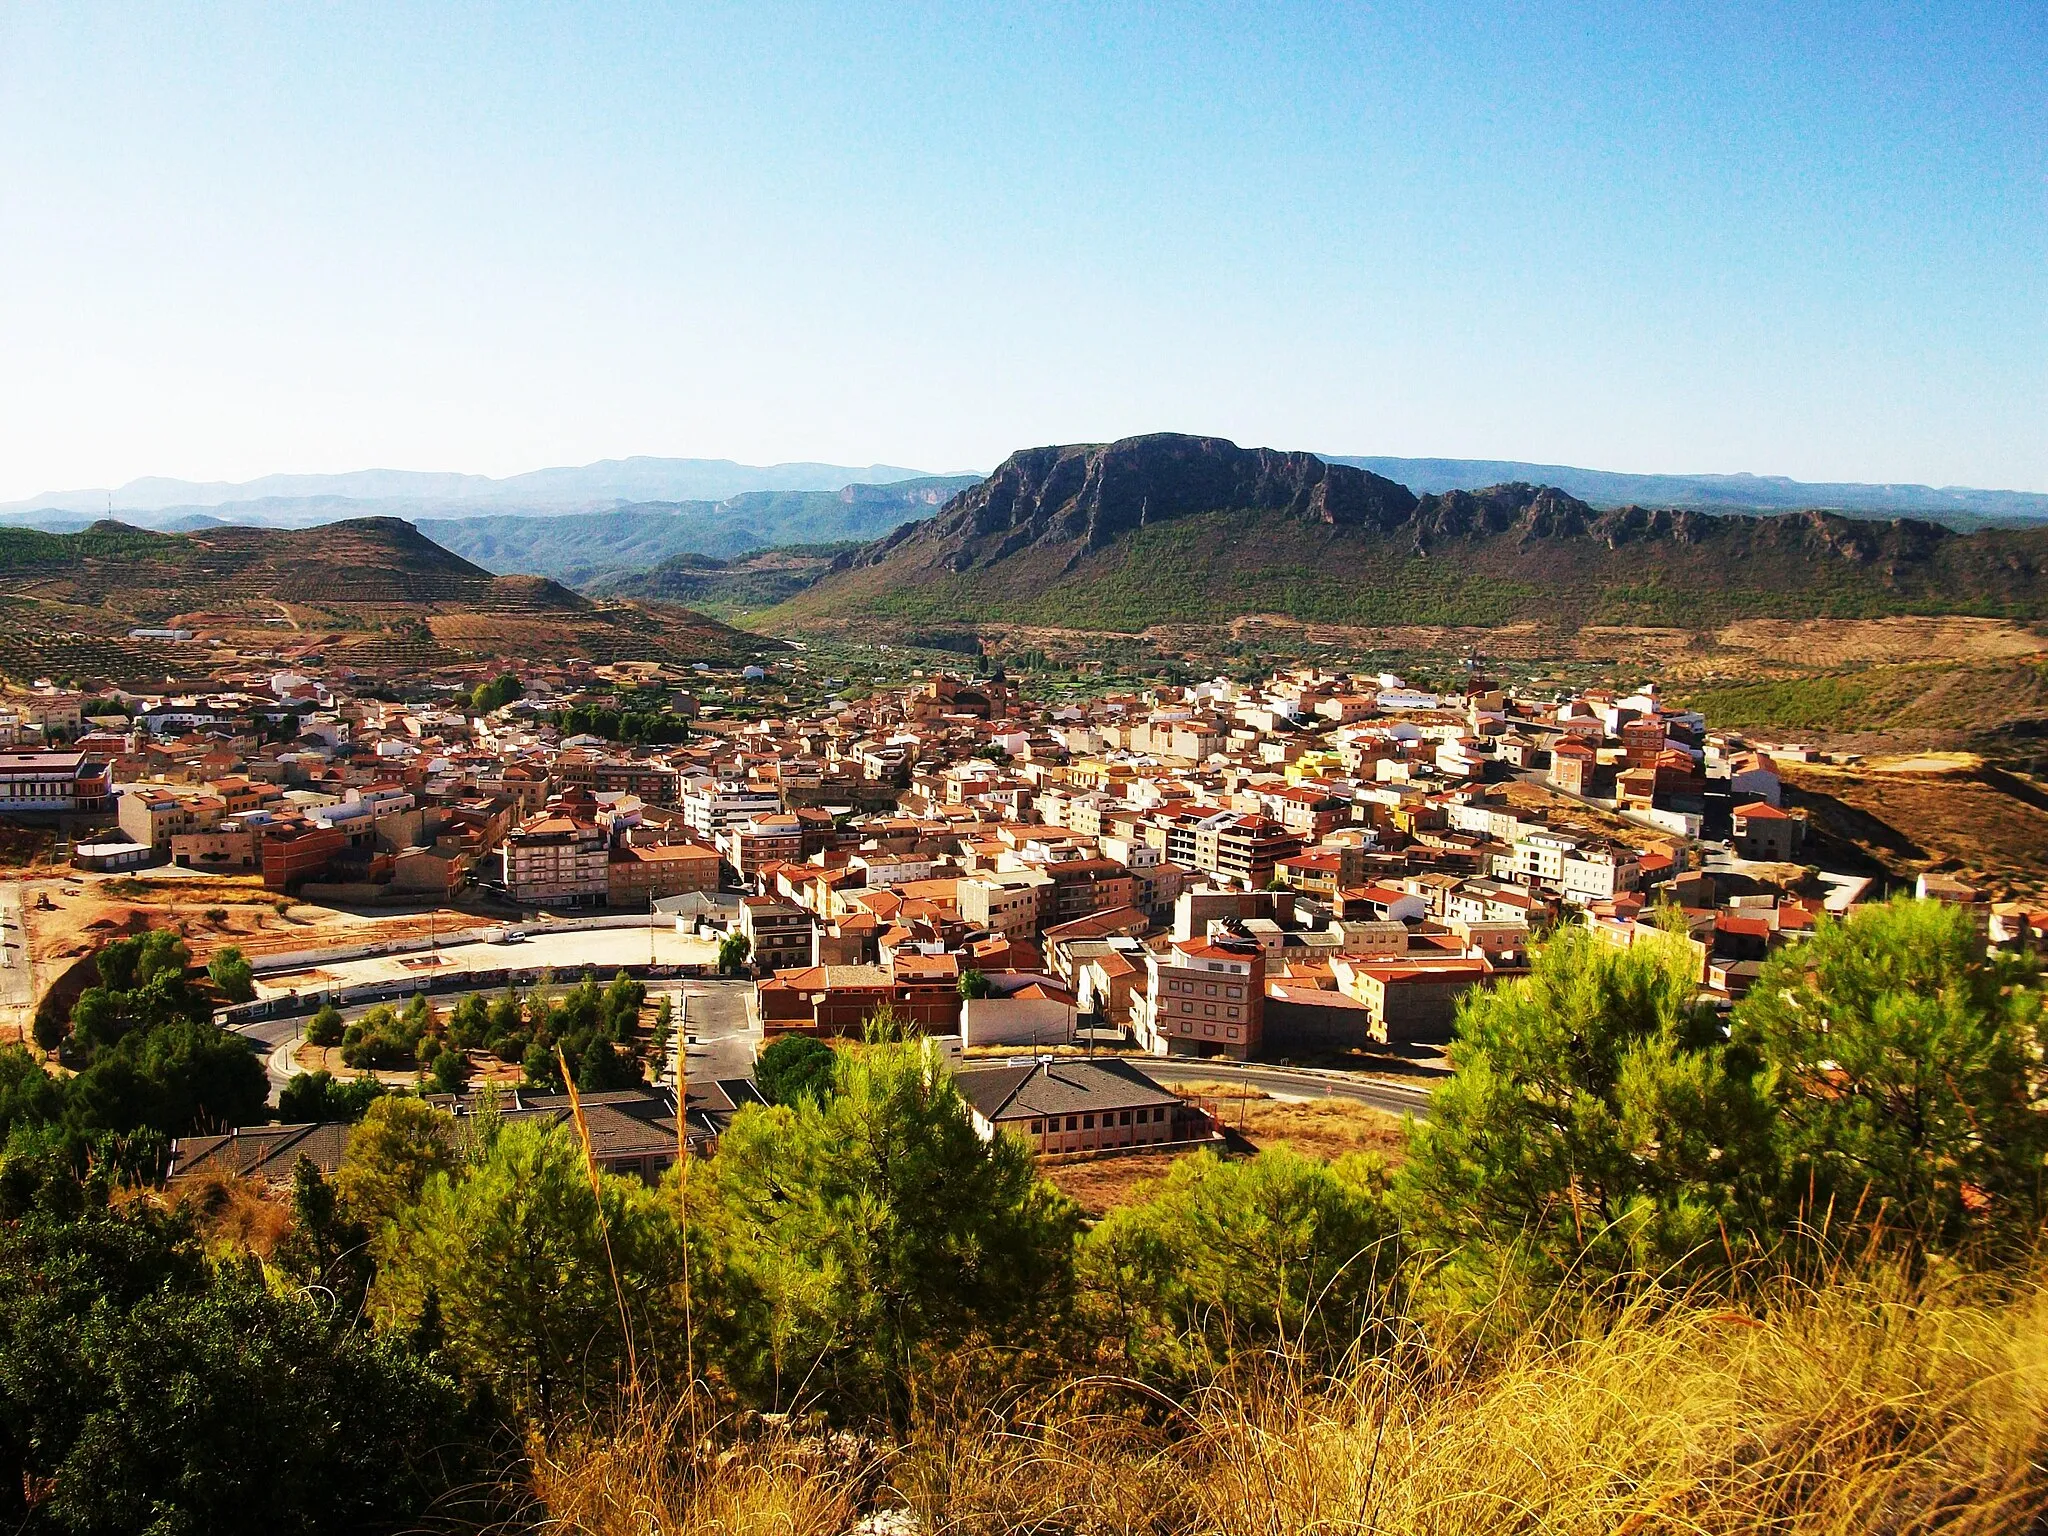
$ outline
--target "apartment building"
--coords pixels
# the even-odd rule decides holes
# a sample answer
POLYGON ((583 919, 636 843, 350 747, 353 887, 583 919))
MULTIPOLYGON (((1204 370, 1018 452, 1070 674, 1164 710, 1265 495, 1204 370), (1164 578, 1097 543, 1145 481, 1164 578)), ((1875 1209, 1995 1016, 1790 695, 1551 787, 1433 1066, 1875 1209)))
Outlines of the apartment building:
POLYGON ((812 966, 816 959, 815 928, 812 914, 801 906, 772 897, 759 895, 743 897, 737 931, 750 939, 750 958, 758 971, 769 972, 812 966))
POLYGON ((1129 870, 1113 861, 1102 859, 1070 859, 1045 865, 1044 872, 1050 881, 1041 910, 1042 921, 1056 926, 1093 913, 1131 906, 1136 885, 1129 870))
POLYGON ((567 803, 566 799, 527 821, 506 837, 501 852, 505 887, 512 900, 522 905, 587 905, 607 901, 610 891, 610 827, 567 803))
POLYGON ((652 805, 674 805, 678 798, 679 774, 675 768, 663 762, 611 757, 588 753, 565 753, 554 763, 554 776, 562 785, 586 788, 594 793, 628 793, 652 805))
POLYGON ((750 782, 726 780, 701 780, 682 787, 678 796, 686 824, 702 841, 711 842, 721 833, 759 817, 775 815, 785 810, 780 791, 750 782))
POLYGON ((1264 954, 1255 940, 1226 933, 1174 940, 1165 951, 1147 955, 1148 990, 1142 1006, 1133 1008, 1133 1022, 1141 1047, 1153 1055, 1225 1056, 1248 1060, 1259 1048, 1262 1032, 1264 992, 1264 954))
POLYGON ((289 817, 264 826, 260 854, 264 883, 271 891, 288 892, 325 872, 330 864, 349 846, 346 834, 336 827, 316 824, 301 817, 289 817))
POLYGON ((1642 876, 1641 856, 1636 850, 1619 845, 1576 849, 1564 857, 1559 882, 1567 898, 1579 902, 1609 900, 1619 894, 1639 888, 1642 876))
POLYGON ((214 795, 176 794, 164 785, 132 785, 125 788, 118 802, 117 823, 131 841, 150 847, 155 852, 169 854, 174 838, 213 830, 226 812, 226 802, 214 795))
MULTIPOLYGON (((1262 815, 1226 813, 1200 821, 1194 828, 1190 862, 1196 868, 1254 891, 1271 884, 1278 863, 1302 851, 1303 836, 1288 830, 1277 820, 1262 815)), ((1170 840, 1167 857, 1174 862, 1182 862, 1176 858, 1170 840)))
POLYGON ((956 900, 962 920, 974 928, 986 929, 1013 938, 1027 938, 1036 933, 1053 883, 1051 877, 1040 871, 985 872, 959 880, 956 900))
POLYGON ((745 881, 752 881, 762 868, 774 864, 800 861, 804 852, 804 829, 797 816, 789 812, 754 816, 718 834, 716 845, 718 851, 745 881))
POLYGON ((1340 988, 1365 1005, 1371 1037, 1383 1043, 1404 1044, 1449 1041, 1458 1002, 1472 987, 1489 983, 1494 973, 1486 960, 1478 957, 1443 956, 1351 962, 1340 958, 1331 964, 1340 988))
POLYGON ((607 897, 609 905, 630 910, 646 907, 650 902, 695 891, 714 891, 718 888, 721 860, 714 850, 690 843, 647 845, 625 845, 612 849, 607 866, 607 897))

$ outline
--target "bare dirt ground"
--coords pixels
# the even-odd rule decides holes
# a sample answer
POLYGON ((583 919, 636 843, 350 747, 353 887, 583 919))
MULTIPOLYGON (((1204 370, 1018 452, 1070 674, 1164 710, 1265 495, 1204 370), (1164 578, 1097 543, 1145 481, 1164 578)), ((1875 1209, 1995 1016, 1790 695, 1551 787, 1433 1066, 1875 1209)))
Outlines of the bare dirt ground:
POLYGON ((1510 808, 1533 813, 1553 826, 1615 839, 1643 849, 1665 846, 1672 840, 1656 829, 1568 797, 1537 783, 1521 779, 1512 779, 1501 785, 1510 808))
POLYGON ((1155 1153, 1051 1165, 1042 1168, 1044 1176, 1082 1207, 1089 1216, 1099 1218, 1114 1209, 1138 1202, 1147 1187, 1165 1177, 1179 1154, 1155 1153))
POLYGON ((251 956, 382 938, 413 937, 482 924, 483 918, 449 910, 372 917, 293 901, 278 911, 279 897, 255 877, 206 877, 93 876, 74 873, 37 882, 37 890, 51 902, 45 909, 33 894, 24 902, 31 947, 38 969, 54 972, 112 939, 150 927, 174 927, 184 935, 196 961, 203 964, 215 949, 232 944, 251 956))
POLYGON ((1301 1099, 1277 1097, 1241 1083, 1190 1084, 1184 1090, 1218 1101, 1219 1111, 1228 1125, 1261 1148, 1283 1145, 1305 1155, 1331 1160, 1356 1152, 1373 1152, 1394 1161, 1401 1157, 1404 1142, 1398 1118, 1358 1102, 1339 1098, 1301 1099))
POLYGON ((2048 636, 2013 621, 1983 618, 1915 616, 1864 620, 1820 619, 1799 621, 1749 619, 1722 628, 1713 638, 1718 647, 1751 652, 1761 660, 1802 669, 1827 669, 1860 662, 1902 663, 1938 660, 2003 660, 2048 652, 2048 636))
POLYGON ((1961 753, 1922 753, 1849 765, 1781 764, 1789 791, 1788 804, 1806 811, 1815 830, 1853 846, 1898 875, 1928 871, 1954 872, 1998 897, 2036 896, 2048 891, 2048 794, 2031 781, 1961 753))

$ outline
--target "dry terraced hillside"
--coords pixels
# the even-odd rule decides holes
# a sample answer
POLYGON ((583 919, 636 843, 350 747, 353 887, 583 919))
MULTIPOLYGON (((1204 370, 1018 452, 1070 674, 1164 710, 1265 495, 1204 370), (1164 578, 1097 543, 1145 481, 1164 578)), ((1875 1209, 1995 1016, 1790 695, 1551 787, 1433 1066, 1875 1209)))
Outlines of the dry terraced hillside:
POLYGON ((12 676, 155 677, 193 664, 190 648, 128 637, 131 628, 178 626, 241 648, 294 648, 372 668, 429 667, 474 658, 731 661, 780 646, 669 603, 594 602, 544 577, 495 576, 442 548, 397 519, 371 518, 301 530, 225 527, 188 534, 157 534, 106 521, 71 536, 0 529, 0 599, 10 620, 0 638, 0 670, 12 676))

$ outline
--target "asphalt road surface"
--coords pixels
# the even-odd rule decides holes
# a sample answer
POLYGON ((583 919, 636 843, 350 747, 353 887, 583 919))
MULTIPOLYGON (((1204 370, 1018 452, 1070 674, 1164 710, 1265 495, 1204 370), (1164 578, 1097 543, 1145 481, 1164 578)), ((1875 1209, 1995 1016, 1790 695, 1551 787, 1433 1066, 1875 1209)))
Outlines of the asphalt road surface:
POLYGON ((751 1019, 748 1005, 754 983, 741 980, 693 980, 680 984, 686 1030, 678 1034, 678 1049, 687 1049, 687 1071, 692 1080, 751 1077, 760 1034, 751 1019), (685 1031, 696 1043, 684 1046, 685 1031))

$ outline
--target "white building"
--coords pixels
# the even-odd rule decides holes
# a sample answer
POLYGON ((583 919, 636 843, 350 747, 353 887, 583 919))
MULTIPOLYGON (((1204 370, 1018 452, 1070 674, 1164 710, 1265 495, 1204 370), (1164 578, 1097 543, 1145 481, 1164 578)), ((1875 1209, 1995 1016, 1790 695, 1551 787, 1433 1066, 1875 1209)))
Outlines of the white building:
POLYGON ((704 841, 711 842, 721 833, 761 817, 777 814, 785 809, 779 790, 762 788, 751 783, 731 781, 699 781, 683 788, 680 793, 680 805, 686 825, 704 841))

